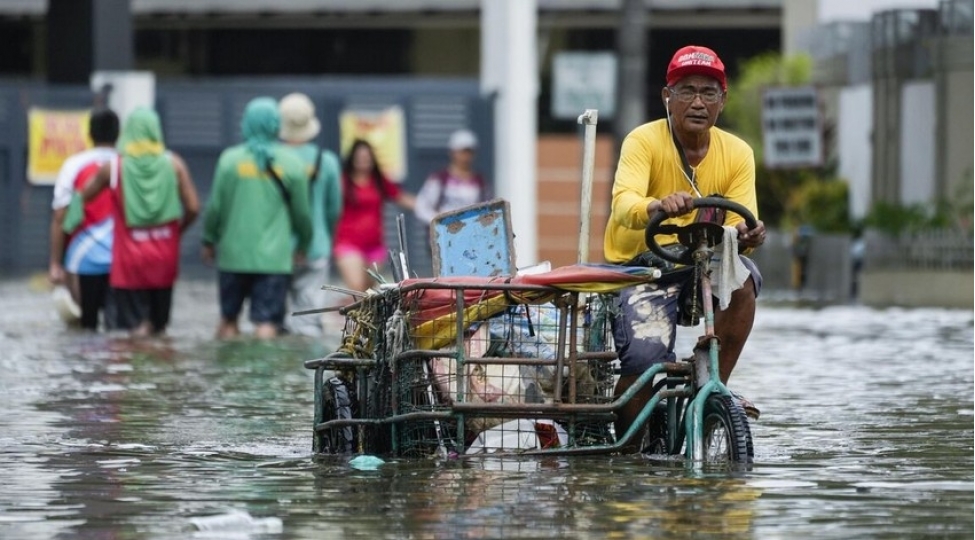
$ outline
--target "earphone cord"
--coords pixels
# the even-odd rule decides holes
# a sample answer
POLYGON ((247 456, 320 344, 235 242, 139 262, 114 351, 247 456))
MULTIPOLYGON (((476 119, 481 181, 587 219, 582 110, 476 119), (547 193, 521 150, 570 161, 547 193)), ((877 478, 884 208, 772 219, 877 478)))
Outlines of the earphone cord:
POLYGON ((682 165, 681 169, 685 178, 686 178, 694 192, 699 198, 703 196, 698 189, 694 178, 695 172, 689 165, 678 140, 674 131, 669 106, 669 98, 665 106, 668 128, 671 134, 682 165))

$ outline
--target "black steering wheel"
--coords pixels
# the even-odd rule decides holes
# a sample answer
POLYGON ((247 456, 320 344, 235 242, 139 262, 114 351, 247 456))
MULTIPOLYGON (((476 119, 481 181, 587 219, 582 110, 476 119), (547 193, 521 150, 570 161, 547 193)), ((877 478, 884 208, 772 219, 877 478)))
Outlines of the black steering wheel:
MULTIPOLYGON (((667 261, 678 264, 687 265, 694 265, 693 252, 702 238, 706 239, 710 248, 722 242, 724 233, 723 224, 708 222, 697 222, 681 226, 662 223, 669 217, 664 211, 658 211, 651 218, 645 230, 645 240, 648 247, 652 252, 667 261), (663 249, 656 240, 656 235, 677 235, 678 241, 685 249, 674 252, 663 249)), ((749 229, 755 228, 758 224, 753 214, 743 205, 721 197, 703 197, 693 199, 693 207, 697 209, 710 207, 722 209, 732 212, 742 217, 749 229)))

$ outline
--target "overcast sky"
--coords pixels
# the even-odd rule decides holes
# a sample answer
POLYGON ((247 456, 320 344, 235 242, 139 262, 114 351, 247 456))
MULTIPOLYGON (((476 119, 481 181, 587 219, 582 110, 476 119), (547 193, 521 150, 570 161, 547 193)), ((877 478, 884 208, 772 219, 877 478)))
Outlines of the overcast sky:
POLYGON ((836 21, 853 21, 858 20, 869 21, 873 13, 890 9, 907 9, 918 8, 937 9, 939 0, 819 0, 819 21, 824 23, 836 21))

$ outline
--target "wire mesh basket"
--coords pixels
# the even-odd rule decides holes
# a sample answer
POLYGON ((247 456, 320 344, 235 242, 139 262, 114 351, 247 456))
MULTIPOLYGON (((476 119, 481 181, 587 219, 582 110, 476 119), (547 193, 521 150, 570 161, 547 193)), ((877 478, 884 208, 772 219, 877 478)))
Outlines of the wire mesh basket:
POLYGON ((590 407, 612 404, 617 365, 610 326, 615 304, 613 294, 578 293, 541 286, 507 284, 503 279, 476 282, 447 278, 430 281, 410 280, 366 298, 345 311, 347 320, 338 352, 309 367, 335 370, 335 377, 317 376, 322 395, 316 398, 317 447, 324 451, 349 449, 406 456, 428 456, 435 453, 495 453, 609 444, 612 440, 612 414, 607 407, 590 407), (343 411, 327 410, 353 394, 356 402, 343 411))
POLYGON ((402 346, 390 359, 393 366, 394 414, 420 417, 395 424, 395 441, 403 455, 424 455, 434 450, 488 452, 587 444, 605 444, 610 440, 609 415, 573 412, 573 405, 609 403, 613 398, 614 355, 608 322, 610 305, 605 295, 585 295, 541 289, 491 288, 459 286, 435 290, 421 287, 402 295, 402 346), (448 413, 447 419, 431 419, 422 413, 448 413))

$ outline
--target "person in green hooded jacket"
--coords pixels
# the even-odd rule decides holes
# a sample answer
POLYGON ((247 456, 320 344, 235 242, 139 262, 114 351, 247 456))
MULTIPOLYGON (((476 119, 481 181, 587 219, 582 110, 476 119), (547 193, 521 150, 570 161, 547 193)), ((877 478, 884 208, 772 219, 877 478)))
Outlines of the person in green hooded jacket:
POLYGON ((249 314, 257 338, 272 338, 278 335, 284 320, 287 295, 295 261, 302 262, 312 236, 312 230, 305 165, 297 153, 278 141, 280 118, 276 101, 268 97, 258 97, 249 102, 245 108, 242 123, 243 143, 225 149, 218 159, 210 195, 205 208, 202 255, 205 263, 216 264, 218 271, 221 318, 217 332, 219 339, 239 335, 238 319, 245 300, 249 300, 249 314))
POLYGON ((136 335, 160 334, 164 332, 170 317, 173 287, 178 276, 181 234, 194 222, 199 210, 197 193, 186 164, 178 155, 165 148, 159 115, 153 109, 138 107, 129 114, 125 121, 118 144, 118 157, 104 164, 82 190, 83 199, 88 202, 107 187, 111 192, 114 226, 109 282, 116 307, 116 327, 132 331, 136 335))

